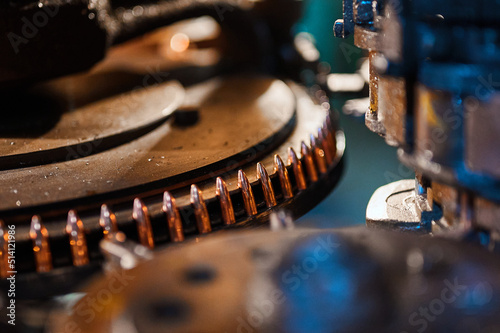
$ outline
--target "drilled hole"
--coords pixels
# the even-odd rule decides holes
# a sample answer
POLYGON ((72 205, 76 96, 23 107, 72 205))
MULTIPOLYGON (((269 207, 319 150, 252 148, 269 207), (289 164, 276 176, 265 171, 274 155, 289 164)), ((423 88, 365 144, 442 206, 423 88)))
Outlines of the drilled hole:
POLYGON ((197 284, 210 282, 211 281, 215 278, 216 274, 215 270, 210 266, 208 265, 196 265, 191 267, 186 271, 185 276, 186 280, 190 283, 197 284))

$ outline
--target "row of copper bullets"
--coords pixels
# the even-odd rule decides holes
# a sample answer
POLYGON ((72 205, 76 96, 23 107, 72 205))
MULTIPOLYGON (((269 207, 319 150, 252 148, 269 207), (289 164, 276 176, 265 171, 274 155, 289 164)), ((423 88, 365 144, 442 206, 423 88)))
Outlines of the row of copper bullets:
MULTIPOLYGON (((322 126, 318 130, 317 135, 311 135, 309 145, 302 141, 300 149, 301 159, 292 147, 288 148, 288 167, 279 155, 274 155, 274 173, 278 178, 284 200, 288 200, 294 197, 293 186, 289 172, 293 172, 296 186, 299 192, 305 190, 308 185, 318 181, 320 177, 328 172, 328 168, 336 158, 336 147, 335 132, 328 116, 322 126)), ((68 211, 66 230, 68 237, 74 266, 81 266, 89 263, 89 255, 84 224, 75 210, 68 211)), ((52 270, 52 258, 49 241, 49 232, 42 222, 41 217, 36 215, 32 217, 30 232, 37 272, 46 272, 52 270)), ((132 217, 137 227, 138 239, 140 244, 151 249, 155 247, 154 235, 148 209, 144 202, 137 197, 133 203, 132 217)), ((180 243, 185 238, 181 216, 174 197, 168 192, 164 192, 162 205, 171 241, 180 243)), ((190 201, 196 220, 197 229, 200 234, 210 233, 212 229, 209 212, 201 190, 197 185, 193 184, 190 191, 190 201)), ((222 177, 217 177, 216 182, 216 196, 219 202, 221 210, 221 218, 224 225, 231 225, 236 223, 235 212, 228 187, 222 177)), ((246 216, 252 217, 258 214, 257 203, 253 194, 252 185, 244 171, 240 169, 237 174, 238 188, 242 195, 246 216)), ((271 208, 277 205, 277 201, 270 175, 262 163, 257 163, 257 178, 263 191, 265 207, 271 208)), ((107 205, 102 205, 99 221, 104 237, 109 237, 118 232, 117 220, 115 215, 107 205)), ((0 248, 0 274, 6 269, 5 249, 0 248)), ((0 226, 0 231, 5 232, 3 222, 0 226)), ((0 247, 5 243, 0 241, 0 247)))

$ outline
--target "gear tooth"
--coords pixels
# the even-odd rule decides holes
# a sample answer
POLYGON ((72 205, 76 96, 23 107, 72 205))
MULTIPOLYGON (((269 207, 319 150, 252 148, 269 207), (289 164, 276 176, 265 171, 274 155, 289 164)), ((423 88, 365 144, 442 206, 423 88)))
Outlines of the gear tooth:
POLYGON ((327 123, 327 121, 326 120, 323 126, 323 129, 325 137, 328 142, 330 150, 330 151, 332 158, 332 162, 335 158, 336 154, 336 143, 334 131, 330 129, 327 123))
POLYGON ((111 234, 118 232, 117 220, 115 215, 111 209, 105 204, 104 203, 101 207, 99 222, 100 225, 103 230, 104 237, 107 238, 111 236, 111 234))
POLYGON ((310 134, 309 137, 310 141, 310 145, 311 151, 313 154, 314 156, 314 152, 317 147, 317 141, 314 135, 315 134, 310 134))
POLYGON ((306 181, 304 173, 300 159, 299 160, 295 151, 292 147, 288 147, 288 160, 290 165, 292 165, 293 170, 295 177, 297 185, 299 191, 305 190, 307 187, 306 181))
POLYGON ((283 161, 277 153, 274 157, 275 172, 277 172, 279 179, 283 195, 285 199, 288 199, 293 197, 292 185, 291 184, 287 168, 285 166, 283 161))
POLYGON ((216 194, 219 199, 220 205, 221 207, 222 217, 224 224, 229 225, 234 224, 236 220, 235 219, 234 211, 229 191, 226 184, 222 178, 218 177, 216 181, 216 194))
POLYGON ((328 113, 328 114, 326 118, 326 127, 328 135, 328 139, 330 143, 332 150, 332 156, 335 157, 337 152, 336 139, 336 131, 331 118, 331 113, 328 113))
POLYGON ((316 164, 320 173, 321 174, 325 174, 327 171, 327 164, 326 162, 324 150, 322 148, 320 141, 311 134, 310 136, 311 148, 316 164))
POLYGON ((8 232, 3 220, 0 219, 0 278, 7 278, 9 275, 8 271, 12 271, 9 267, 8 256, 8 232))
POLYGON ((260 181, 264 195, 265 201, 268 208, 270 208, 276 206, 276 201, 274 191, 272 185, 271 180, 264 166, 259 162, 257 165, 257 177, 260 181))
POLYGON ((321 128, 318 128, 318 139, 321 144, 323 148, 324 153, 327 166, 331 164, 333 160, 332 152, 329 141, 327 139, 327 134, 324 130, 323 127, 319 127, 321 128))
POLYGON ((246 175, 243 170, 240 169, 238 172, 238 187, 241 189, 244 202, 245 209, 248 216, 254 216, 257 214, 257 210, 255 200, 251 186, 246 175))
POLYGON ((316 168, 314 163, 313 154, 310 149, 305 143, 303 140, 301 143, 301 153, 303 161, 305 165, 306 169, 309 179, 311 182, 315 182, 318 180, 318 176, 316 168))
POLYGON ((171 240, 174 242, 182 242, 184 239, 184 235, 182 222, 180 216, 179 211, 176 205, 175 198, 167 191, 164 192, 162 209, 165 213, 170 236, 171 240))
POLYGON ((194 183, 191 187, 191 195, 190 199, 191 201, 191 205, 193 206, 197 222, 198 230, 200 234, 205 234, 211 232, 212 228, 211 227, 208 211, 201 191, 194 183))
POLYGON ((334 133, 334 129, 332 121, 330 112, 329 111, 326 117, 325 122, 327 126, 329 132, 334 133))
POLYGON ((147 247, 151 249, 154 248, 154 240, 152 228, 148 210, 144 203, 139 198, 135 198, 133 205, 133 213, 132 215, 137 225, 138 235, 139 240, 142 245, 147 247))
POLYGON ((33 244, 33 250, 36 264, 36 268, 37 272, 47 272, 52 270, 52 258, 50 250, 49 239, 49 235, 47 230, 43 224, 41 220, 40 216, 36 215, 32 217, 30 230, 29 234, 33 244))
POLYGON ((74 210, 69 210, 67 218, 66 232, 69 238, 70 246, 72 255, 73 265, 76 266, 82 266, 88 264, 89 260, 87 244, 86 240, 84 227, 83 223, 74 210))

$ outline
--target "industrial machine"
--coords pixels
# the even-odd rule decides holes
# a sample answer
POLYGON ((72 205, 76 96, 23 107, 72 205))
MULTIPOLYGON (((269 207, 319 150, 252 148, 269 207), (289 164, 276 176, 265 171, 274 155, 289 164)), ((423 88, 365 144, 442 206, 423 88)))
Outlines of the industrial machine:
POLYGON ((498 254, 498 169, 496 109, 500 7, 493 1, 466 2, 393 0, 389 1, 343 0, 343 17, 332 26, 336 37, 354 36, 354 45, 366 51, 367 60, 357 76, 339 75, 334 89, 329 81, 330 67, 321 61, 314 35, 296 28, 305 4, 295 0, 95 1, 28 0, 0 3, 0 93, 3 103, 0 128, 0 286, 1 332, 497 332, 499 328, 500 292, 498 254), (327 196, 339 181, 344 165, 346 142, 338 112, 331 107, 331 99, 361 98, 369 90, 365 124, 398 149, 399 160, 416 170, 416 179, 395 182, 376 190, 367 206, 366 227, 335 229, 303 229, 295 221, 327 196))
POLYGON ((498 4, 488 1, 458 4, 445 1, 430 2, 426 1, 344 1, 344 18, 335 21, 334 34, 341 38, 353 33, 355 45, 369 51, 370 72, 370 105, 366 115, 366 126, 386 139, 387 144, 399 147, 398 154, 401 161, 416 170, 416 181, 401 181, 380 189, 374 195, 367 210, 367 224, 440 233, 450 231, 481 238, 481 242, 492 248, 497 240, 498 195, 498 159, 496 110, 498 89, 496 82, 498 75, 498 4), (407 201, 408 194, 414 191, 416 195, 407 201), (390 201, 393 208, 386 207, 390 201))

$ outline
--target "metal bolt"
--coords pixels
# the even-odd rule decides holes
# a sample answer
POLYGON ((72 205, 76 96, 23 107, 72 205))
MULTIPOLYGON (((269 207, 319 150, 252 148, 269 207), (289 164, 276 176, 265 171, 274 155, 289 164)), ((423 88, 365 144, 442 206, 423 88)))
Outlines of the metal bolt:
POLYGON ((356 24, 362 25, 373 24, 374 17, 373 8, 373 2, 370 0, 359 0, 361 1, 357 1, 354 7, 354 19, 356 24))
POLYGON ((335 37, 339 38, 343 38, 347 37, 344 35, 344 21, 343 19, 339 19, 335 21, 333 30, 334 34, 335 37))

